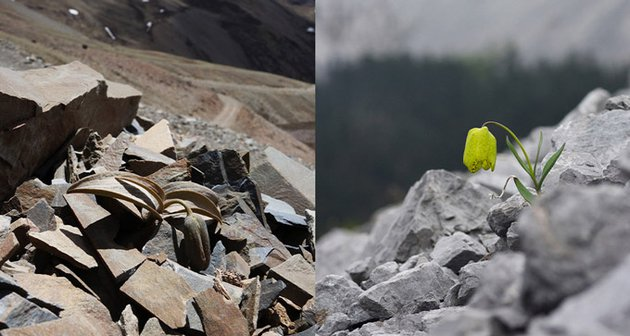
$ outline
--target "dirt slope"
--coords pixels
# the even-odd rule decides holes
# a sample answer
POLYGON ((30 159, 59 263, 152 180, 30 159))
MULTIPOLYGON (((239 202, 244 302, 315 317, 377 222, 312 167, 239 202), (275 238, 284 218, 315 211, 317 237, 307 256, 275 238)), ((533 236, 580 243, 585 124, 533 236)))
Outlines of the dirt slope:
POLYGON ((18 2, 0 0, 0 39, 10 41, 29 52, 42 57, 47 63, 58 64, 78 60, 92 67, 110 79, 131 84, 143 92, 143 102, 161 107, 172 113, 195 116, 212 122, 221 114, 222 125, 247 134, 261 143, 272 145, 280 150, 309 164, 315 163, 314 150, 290 134, 295 132, 294 125, 308 125, 300 130, 314 135, 315 101, 314 85, 267 73, 250 71, 188 59, 160 52, 136 49, 99 41, 58 20, 49 17, 18 2), (238 102, 239 108, 231 107, 222 96, 228 97, 238 102), (227 119, 225 114, 236 114, 227 119), (281 128, 290 129, 290 133, 281 128))

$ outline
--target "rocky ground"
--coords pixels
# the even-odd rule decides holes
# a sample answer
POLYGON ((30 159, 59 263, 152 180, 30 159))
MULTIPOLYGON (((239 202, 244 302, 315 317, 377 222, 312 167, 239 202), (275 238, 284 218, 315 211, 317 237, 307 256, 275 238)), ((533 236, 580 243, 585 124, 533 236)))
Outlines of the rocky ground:
POLYGON ((315 223, 314 172, 270 146, 265 148, 249 137, 191 118, 176 116, 140 103, 141 93, 132 87, 105 79, 101 74, 79 62, 51 67, 10 43, 2 42, 0 62, 13 68, 38 68, 27 72, 0 68, 0 91, 5 98, 0 113, 5 116, 0 124, 0 214, 0 334, 5 335, 267 335, 314 335, 315 250, 313 240, 315 223))
POLYGON ((626 280, 630 274, 630 201, 630 96, 610 96, 608 92, 598 89, 593 91, 557 125, 536 130, 524 141, 530 153, 541 130, 547 143, 542 148, 540 167, 547 161, 552 153, 566 142, 565 150, 543 186, 544 195, 530 207, 518 194, 501 199, 491 199, 489 195, 500 190, 508 175, 518 173, 520 168, 510 153, 499 154, 495 173, 484 172, 471 177, 440 170, 428 171, 409 191, 403 203, 378 212, 364 232, 336 230, 318 240, 317 295, 316 305, 320 319, 319 335, 550 335, 627 335, 630 330, 630 299, 626 280))

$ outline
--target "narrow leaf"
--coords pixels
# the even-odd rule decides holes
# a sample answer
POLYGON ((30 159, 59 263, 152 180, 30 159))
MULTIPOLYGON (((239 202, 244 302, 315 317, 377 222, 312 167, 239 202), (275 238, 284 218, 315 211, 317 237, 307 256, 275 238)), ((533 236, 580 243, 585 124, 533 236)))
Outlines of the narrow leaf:
POLYGON ((536 173, 538 161, 539 161, 540 152, 543 140, 543 134, 541 130, 539 134, 539 140, 536 155, 534 165, 534 173, 536 173))
POLYGON ((563 151, 565 147, 565 144, 563 144, 560 149, 553 154, 545 164, 539 184, 541 187, 542 185, 544 180, 551 170, 560 156, 563 151))
POLYGON ((507 136, 506 137, 506 142, 509 149, 522 167, 525 171, 527 173, 531 176, 532 175, 530 171, 530 170, 526 164, 521 158, 517 152, 515 148, 507 136))
POLYGON ((514 182, 516 186, 516 187, 523 198, 530 204, 532 204, 535 198, 535 196, 522 184, 518 178, 514 178, 514 182))

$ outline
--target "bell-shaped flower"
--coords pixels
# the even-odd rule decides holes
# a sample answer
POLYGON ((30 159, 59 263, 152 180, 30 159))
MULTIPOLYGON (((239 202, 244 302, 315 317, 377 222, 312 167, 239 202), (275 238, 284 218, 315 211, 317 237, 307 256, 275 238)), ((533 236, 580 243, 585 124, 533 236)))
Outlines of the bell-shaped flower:
POLYGON ((463 163, 471 173, 475 173, 482 168, 486 170, 490 169, 494 171, 496 160, 497 150, 496 139, 486 126, 479 128, 473 128, 469 130, 466 140, 463 158, 463 163))

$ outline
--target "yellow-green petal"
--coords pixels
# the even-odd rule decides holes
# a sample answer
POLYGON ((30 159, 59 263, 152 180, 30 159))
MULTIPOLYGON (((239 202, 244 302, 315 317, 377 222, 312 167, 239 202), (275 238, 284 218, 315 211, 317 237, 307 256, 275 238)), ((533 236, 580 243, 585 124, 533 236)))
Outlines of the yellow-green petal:
POLYGON ((475 173, 481 169, 487 170, 490 169, 494 171, 496 160, 496 139, 488 129, 486 126, 479 128, 473 128, 469 130, 466 140, 463 158, 463 163, 471 173, 475 173))

